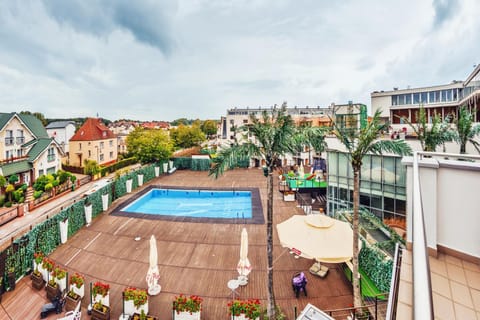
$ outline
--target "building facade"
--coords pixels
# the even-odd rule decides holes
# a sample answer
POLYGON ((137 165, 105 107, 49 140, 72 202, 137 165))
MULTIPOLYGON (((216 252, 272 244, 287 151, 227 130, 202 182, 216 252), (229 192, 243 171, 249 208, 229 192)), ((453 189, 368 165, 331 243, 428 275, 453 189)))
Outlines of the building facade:
POLYGON ((375 91, 371 93, 371 101, 372 111, 381 110, 383 119, 390 122, 393 131, 410 130, 403 119, 406 118, 412 123, 417 123, 418 110, 422 105, 427 113, 427 118, 429 122, 435 114, 440 115, 442 119, 449 115, 456 117, 460 106, 467 106, 474 114, 475 122, 480 122, 480 64, 473 71, 464 81, 453 81, 449 84, 417 88, 400 89, 396 88, 390 91, 375 91))
POLYGON ((13 113, 0 113, 0 175, 8 177, 14 174, 19 177, 18 183, 25 183, 29 186, 39 176, 44 174, 57 172, 61 167, 61 158, 64 154, 62 148, 54 139, 49 137, 40 120, 32 115, 13 113))
POLYGON ((116 162, 118 154, 117 139, 114 133, 105 126, 99 118, 88 118, 84 124, 79 128, 73 137, 69 140, 69 156, 68 164, 72 166, 82 167, 85 160, 91 160, 95 161, 100 165, 107 165, 116 162))
POLYGON ((57 142, 63 149, 65 154, 68 156, 69 152, 69 141, 74 134, 76 130, 74 121, 57 121, 50 123, 46 126, 46 130, 50 138, 54 138, 57 142))

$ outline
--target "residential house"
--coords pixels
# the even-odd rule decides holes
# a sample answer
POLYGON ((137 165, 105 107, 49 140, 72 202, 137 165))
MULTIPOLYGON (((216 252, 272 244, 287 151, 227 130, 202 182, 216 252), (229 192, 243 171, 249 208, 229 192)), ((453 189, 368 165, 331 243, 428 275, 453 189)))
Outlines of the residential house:
POLYGON ((38 176, 49 173, 53 173, 61 169, 61 156, 63 156, 63 149, 53 138, 49 138, 47 133, 40 120, 32 115, 20 114, 15 113, 0 113, 0 175, 7 177, 16 174, 19 178, 19 183, 25 183, 30 185, 38 176))
POLYGON ((63 149, 67 157, 69 153, 69 141, 71 137, 75 134, 75 129, 76 129, 74 121, 55 121, 50 123, 46 126, 46 130, 50 138, 54 138, 57 142, 63 149))
POLYGON ((110 123, 109 128, 117 137, 117 142, 118 154, 126 154, 127 150, 126 137, 140 124, 136 121, 121 120, 110 123))
POLYGON ((69 140, 69 151, 68 164, 72 166, 82 167, 85 160, 94 160, 100 165, 107 165, 116 162, 118 153, 117 142, 117 138, 113 132, 98 118, 88 118, 82 126, 77 131, 73 137, 69 140))

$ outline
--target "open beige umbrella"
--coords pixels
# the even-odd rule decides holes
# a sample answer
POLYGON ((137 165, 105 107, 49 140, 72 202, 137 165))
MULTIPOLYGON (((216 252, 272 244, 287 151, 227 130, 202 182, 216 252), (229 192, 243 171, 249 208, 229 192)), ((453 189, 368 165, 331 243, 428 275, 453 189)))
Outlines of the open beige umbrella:
POLYGON ((158 267, 158 256, 156 240, 153 234, 150 240, 150 248, 149 265, 149 269, 147 273, 146 279, 148 287, 148 292, 151 296, 160 293, 161 287, 158 283, 160 277, 158 267))
POLYGON ((247 231, 244 227, 242 230, 241 236, 240 253, 240 259, 237 265, 237 270, 239 274, 238 280, 239 280, 241 285, 242 285, 246 284, 248 280, 247 276, 251 271, 251 266, 250 262, 248 258, 248 235, 247 231))
POLYGON ((276 226, 281 245, 290 249, 297 255, 309 259, 315 259, 320 262, 331 263, 337 263, 349 261, 353 255, 353 231, 348 223, 319 214, 311 215, 295 215, 276 226))

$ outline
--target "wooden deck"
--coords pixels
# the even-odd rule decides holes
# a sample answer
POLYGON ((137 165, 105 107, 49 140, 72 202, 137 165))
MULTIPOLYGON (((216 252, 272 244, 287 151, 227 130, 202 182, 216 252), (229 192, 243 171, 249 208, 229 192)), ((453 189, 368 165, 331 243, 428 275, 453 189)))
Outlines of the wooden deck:
MULTIPOLYGON (((100 280, 110 284, 111 318, 116 320, 122 312, 121 291, 128 286, 147 288, 145 278, 149 265, 149 238, 153 233, 157 240, 159 269, 161 276, 160 282, 162 289, 160 294, 149 298, 149 313, 158 316, 160 320, 171 319, 171 307, 174 296, 180 294, 194 294, 204 298, 202 320, 228 319, 227 303, 232 297, 232 292, 227 286, 228 281, 237 277, 236 267, 239 257, 240 234, 244 224, 220 224, 154 220, 108 215, 113 208, 123 201, 125 197, 116 201, 107 213, 96 218, 90 227, 85 227, 49 256, 56 262, 66 267, 69 272, 79 272, 86 276, 87 283, 100 280), (133 240, 138 236, 142 237, 140 241, 133 240)), ((296 259, 280 246, 274 227, 274 286, 276 300, 286 314, 288 319, 294 319, 294 307, 299 311, 309 302, 323 309, 334 309, 352 306, 352 286, 346 281, 340 268, 332 264, 327 278, 321 279, 307 273, 313 261, 300 258, 296 259), (308 279, 308 298, 302 295, 297 299, 292 291, 291 278, 296 271, 304 271, 308 279)), ((149 183, 174 186, 223 187, 259 187, 265 216, 266 212, 266 180, 261 169, 239 169, 228 172, 216 181, 204 172, 178 171, 171 175, 161 177, 149 183)), ((266 306, 267 292, 266 225, 245 224, 249 237, 249 259, 253 267, 248 285, 238 288, 235 296, 239 298, 259 298, 266 306)), ((0 312, 0 319, 38 319, 41 306, 46 301, 44 292, 31 289, 30 279, 23 279, 16 290, 4 295, 0 312)), ((274 190, 274 224, 284 221, 292 215, 303 213, 294 202, 284 202, 280 193, 274 190)), ((86 296, 81 307, 86 308, 90 300, 86 296)), ((83 312, 82 319, 90 318, 83 312)))

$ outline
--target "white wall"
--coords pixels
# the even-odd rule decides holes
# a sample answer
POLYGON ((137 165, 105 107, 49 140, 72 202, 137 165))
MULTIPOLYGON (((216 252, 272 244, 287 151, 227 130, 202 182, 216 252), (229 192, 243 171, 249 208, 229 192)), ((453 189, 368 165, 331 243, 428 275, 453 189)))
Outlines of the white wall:
MULTIPOLYGON (((421 195, 428 247, 437 250, 437 245, 439 245, 480 259, 480 201, 478 201, 478 188, 480 184, 480 164, 463 161, 447 160, 440 158, 430 158, 419 161, 421 195)), ((412 242, 411 232, 412 228, 411 220, 412 210, 412 157, 406 157, 402 160, 407 166, 407 241, 412 242)))

